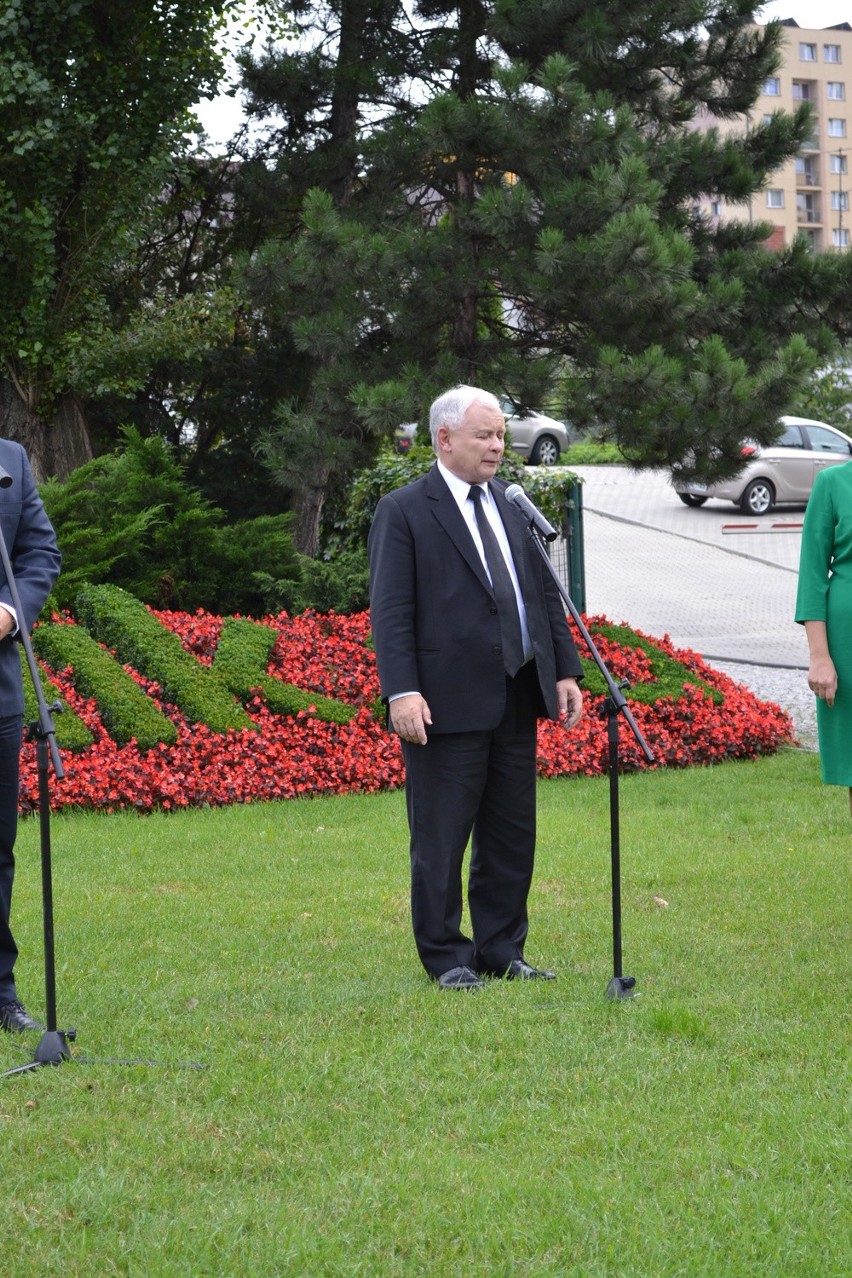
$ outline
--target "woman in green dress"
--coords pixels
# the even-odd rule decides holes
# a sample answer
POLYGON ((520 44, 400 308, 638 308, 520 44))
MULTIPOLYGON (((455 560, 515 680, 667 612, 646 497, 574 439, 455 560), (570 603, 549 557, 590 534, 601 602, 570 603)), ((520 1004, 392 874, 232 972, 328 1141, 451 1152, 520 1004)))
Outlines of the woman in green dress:
POLYGON ((822 780, 827 784, 849 786, 852 813, 852 462, 829 467, 817 476, 804 518, 795 620, 805 625, 809 649, 808 685, 817 697, 817 716, 822 780))

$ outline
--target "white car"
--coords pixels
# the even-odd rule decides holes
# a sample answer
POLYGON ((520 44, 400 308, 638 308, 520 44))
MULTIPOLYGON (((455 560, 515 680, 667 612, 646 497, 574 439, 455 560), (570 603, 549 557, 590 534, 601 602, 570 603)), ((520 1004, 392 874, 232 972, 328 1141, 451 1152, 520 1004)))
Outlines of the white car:
POLYGON ((730 500, 747 515, 761 516, 768 513, 778 504, 807 504, 817 473, 826 467, 852 460, 852 438, 828 424, 801 417, 787 416, 781 418, 785 430, 775 444, 764 448, 748 441, 743 446, 744 466, 735 477, 708 485, 692 481, 675 481, 674 488, 681 500, 688 506, 700 507, 709 499, 730 500))

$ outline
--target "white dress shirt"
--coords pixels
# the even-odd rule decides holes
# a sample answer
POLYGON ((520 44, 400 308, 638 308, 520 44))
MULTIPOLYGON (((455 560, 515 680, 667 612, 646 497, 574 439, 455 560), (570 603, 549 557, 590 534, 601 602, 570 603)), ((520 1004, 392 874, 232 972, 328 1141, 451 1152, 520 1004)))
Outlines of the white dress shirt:
MULTIPOLYGON (((498 509, 487 483, 478 484, 483 494, 481 506, 494 532, 507 566, 515 592, 520 619, 525 661, 534 655, 527 624, 525 605, 505 529, 498 509)), ((470 498, 471 485, 454 474, 438 460, 437 466, 457 503, 473 539, 489 580, 491 579, 480 534, 476 521, 474 502, 470 498)))

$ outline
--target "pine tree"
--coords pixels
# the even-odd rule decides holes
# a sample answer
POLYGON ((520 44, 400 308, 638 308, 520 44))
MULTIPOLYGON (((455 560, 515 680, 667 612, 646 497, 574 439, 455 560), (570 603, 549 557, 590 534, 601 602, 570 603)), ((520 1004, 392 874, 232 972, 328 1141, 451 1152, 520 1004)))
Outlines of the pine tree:
MULTIPOLYGON (((726 136, 696 128, 701 110, 732 120, 750 107, 778 61, 779 27, 754 28, 746 0, 456 0, 420 0, 414 32, 405 32, 399 11, 384 24, 384 71, 346 116, 352 128, 335 137, 330 114, 311 115, 307 80, 299 84, 303 126, 296 137, 293 112, 279 161, 293 195, 297 159, 316 186, 304 194, 299 230, 262 247, 244 277, 258 310, 289 331, 301 362, 300 391, 281 407, 264 451, 286 484, 301 486, 301 548, 316 547, 324 494, 398 421, 420 416, 433 392, 461 379, 486 385, 521 407, 536 407, 557 389, 564 414, 578 423, 597 423, 635 462, 713 478, 737 468, 744 435, 766 443, 810 369, 850 327, 850 254, 813 258, 799 243, 778 254, 765 250, 769 226, 743 222, 712 228, 694 214, 698 196, 709 191, 744 203, 799 146, 811 127, 808 109, 726 136)), ((359 84, 352 65, 337 62, 333 72, 359 84)), ((342 31, 350 0, 334 5, 342 31)))

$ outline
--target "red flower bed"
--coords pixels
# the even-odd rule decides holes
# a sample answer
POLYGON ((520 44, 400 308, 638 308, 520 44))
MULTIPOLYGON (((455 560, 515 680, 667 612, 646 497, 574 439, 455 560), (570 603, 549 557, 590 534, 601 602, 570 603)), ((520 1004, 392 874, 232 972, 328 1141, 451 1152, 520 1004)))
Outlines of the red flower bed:
MULTIPOLYGON (((95 743, 78 753, 64 752, 65 779, 50 778, 53 807, 150 810, 251 802, 326 793, 373 792, 400 786, 404 779, 399 743, 374 716, 379 691, 367 613, 345 616, 307 613, 294 618, 284 613, 265 620, 279 631, 268 672, 297 686, 359 707, 357 715, 346 725, 324 723, 308 711, 292 717, 273 716, 258 697, 247 709, 259 730, 215 734, 202 726, 190 726, 175 707, 162 703, 156 685, 138 680, 178 728, 178 743, 143 752, 133 743, 119 749, 105 731, 95 705, 76 692, 71 671, 49 672, 68 703, 92 731, 95 743)), ((628 699, 633 716, 656 758, 648 766, 625 720, 620 716, 620 762, 625 771, 651 766, 686 766, 771 753, 794 736, 791 721, 784 712, 704 664, 694 653, 674 649, 669 641, 641 637, 687 669, 679 696, 664 696, 650 705, 628 699), (725 695, 721 705, 687 676, 690 672, 725 695)), ((607 770, 607 724, 600 714, 602 698, 585 692, 585 719, 568 734, 551 721, 540 724, 538 743, 540 776, 597 775, 607 770)), ((211 664, 223 619, 207 614, 162 612, 155 614, 203 664, 211 664)), ((594 641, 615 679, 647 684, 655 681, 646 652, 602 637, 594 641)), ((38 790, 34 748, 26 746, 22 763, 21 801, 24 812, 36 807, 38 790)), ((604 618, 589 618, 590 627, 604 618)))

